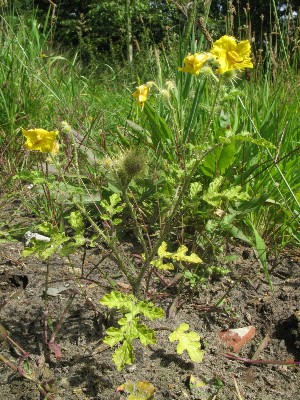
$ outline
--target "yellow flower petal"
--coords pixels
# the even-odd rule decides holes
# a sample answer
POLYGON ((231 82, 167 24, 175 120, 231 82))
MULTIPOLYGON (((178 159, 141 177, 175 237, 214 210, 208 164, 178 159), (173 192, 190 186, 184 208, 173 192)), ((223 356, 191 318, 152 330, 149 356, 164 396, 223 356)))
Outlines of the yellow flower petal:
POLYGON ((190 74, 199 75, 200 71, 205 64, 211 56, 211 54, 209 53, 196 53, 192 55, 189 53, 184 59, 184 67, 180 68, 179 67, 179 71, 190 73, 190 74))
POLYGON ((48 152, 50 153, 57 150, 58 152, 58 144, 56 141, 56 136, 58 135, 58 131, 50 131, 50 132, 40 128, 35 129, 30 129, 28 130, 22 129, 22 132, 26 139, 25 145, 29 150, 33 150, 43 152, 48 152))
POLYGON ((219 74, 222 74, 228 71, 236 69, 240 70, 246 68, 253 68, 253 64, 250 56, 251 50, 251 46, 249 40, 245 40, 238 43, 234 37, 225 35, 215 42, 214 41, 213 47, 210 52, 216 57, 219 64, 219 67, 216 72, 219 74))
POLYGON ((147 99, 149 92, 149 86, 146 84, 144 84, 137 87, 135 92, 131 95, 137 100, 140 105, 143 105, 144 103, 147 99))

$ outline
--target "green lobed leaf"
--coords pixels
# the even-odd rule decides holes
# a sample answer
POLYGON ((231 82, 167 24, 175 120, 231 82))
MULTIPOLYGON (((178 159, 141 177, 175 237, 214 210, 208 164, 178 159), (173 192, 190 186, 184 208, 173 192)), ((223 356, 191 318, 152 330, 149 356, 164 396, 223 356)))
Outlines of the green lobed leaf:
POLYGON ((249 200, 250 197, 249 196, 247 193, 242 191, 242 187, 238 185, 237 186, 233 186, 228 189, 223 190, 221 194, 223 198, 227 199, 228 200, 249 200))
POLYGON ((119 328, 111 327, 106 330, 106 335, 103 341, 105 343, 112 347, 119 342, 123 340, 124 340, 124 332, 123 328, 119 328))
POLYGON ((120 309, 124 308, 130 310, 132 309, 133 302, 134 300, 134 296, 132 295, 127 295, 117 291, 113 291, 108 294, 104 295, 100 301, 101 304, 106 306, 109 308, 115 308, 120 309))
POLYGON ((121 201, 121 196, 115 193, 111 195, 109 199, 110 199, 110 204, 114 209, 121 201))
POLYGON ((121 318, 118 322, 122 327, 123 333, 124 331, 124 336, 126 340, 132 342, 133 340, 138 338, 138 331, 137 327, 138 323, 138 318, 135 318, 133 313, 127 313, 124 318, 121 318))
POLYGON ((23 250, 22 255, 25 257, 32 255, 38 258, 45 260, 57 252, 60 252, 62 245, 70 239, 66 237, 64 233, 59 232, 57 228, 54 229, 56 230, 52 229, 51 240, 47 242, 40 240, 35 239, 37 238, 32 238, 31 241, 32 246, 23 250))
POLYGON ((71 212, 69 217, 68 218, 71 228, 77 232, 82 232, 84 227, 83 217, 79 211, 73 211, 75 212, 71 212))
POLYGON ((152 320, 165 317, 164 316, 164 311, 160 308, 155 306, 153 303, 149 302, 139 301, 137 305, 139 311, 146 317, 151 320, 152 320))
POLYGON ((143 345, 146 346, 150 344, 154 344, 156 343, 156 339, 155 332, 151 329, 149 329, 146 325, 142 324, 137 324, 136 327, 137 329, 138 337, 143 345))
POLYGON ((122 219, 118 218, 117 218, 113 220, 112 223, 115 227, 116 226, 122 223, 122 219))
POLYGON ((182 354, 186 350, 190 358, 194 362, 202 362, 203 356, 203 351, 199 348, 201 347, 200 340, 200 336, 195 332, 186 332, 189 328, 189 324, 183 323, 173 332, 169 336, 169 340, 172 342, 177 341, 179 342, 176 349, 178 354, 182 354))
POLYGON ((196 200, 201 192, 203 188, 202 184, 199 182, 192 182, 190 186, 189 195, 192 200, 196 200))
POLYGON ((124 341, 122 345, 115 351, 112 358, 116 366, 118 371, 120 371, 124 368, 126 364, 131 366, 134 361, 134 357, 133 348, 132 344, 126 341, 124 341))
POLYGON ((75 253, 77 249, 81 247, 86 243, 86 239, 85 239, 81 234, 77 235, 70 239, 74 240, 74 242, 68 243, 65 245, 63 245, 59 251, 60 256, 64 257, 75 253))
POLYGON ((231 140, 244 141, 250 142, 256 145, 267 148, 276 149, 276 146, 267 140, 262 138, 256 139, 252 137, 251 138, 251 133, 247 132, 241 132, 241 133, 234 136, 230 137, 231 140))

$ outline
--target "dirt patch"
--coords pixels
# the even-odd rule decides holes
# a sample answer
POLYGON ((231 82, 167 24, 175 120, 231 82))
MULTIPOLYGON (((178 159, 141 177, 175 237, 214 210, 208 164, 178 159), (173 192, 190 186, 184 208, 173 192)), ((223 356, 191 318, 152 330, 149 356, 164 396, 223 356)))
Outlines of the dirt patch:
MULTIPOLYGON (((250 365, 225 358, 226 351, 218 339, 219 332, 224 329, 254 325, 257 331, 256 337, 239 352, 239 357, 251 358, 263 340, 270 336, 267 344, 260 352, 257 358, 267 360, 300 360, 299 284, 300 280, 299 253, 286 252, 280 262, 269 261, 274 288, 272 292, 251 249, 232 247, 229 251, 239 257, 229 264, 232 273, 219 281, 201 287, 191 295, 187 289, 178 298, 179 309, 168 318, 149 323, 156 331, 158 344, 146 347, 136 345, 136 363, 121 372, 117 372, 111 358, 112 350, 101 347, 101 340, 105 334, 105 329, 115 322, 112 314, 99 304, 98 300, 111 289, 103 275, 108 272, 120 283, 119 288, 123 290, 127 288, 114 265, 113 261, 108 258, 97 268, 101 255, 91 251, 81 266, 79 255, 74 261, 78 278, 74 283, 74 271, 69 263, 59 258, 53 258, 50 267, 50 287, 54 289, 49 299, 49 310, 54 328, 69 299, 75 295, 73 302, 67 310, 64 323, 56 338, 63 357, 57 361, 52 355, 50 363, 46 363, 43 357, 44 303, 43 295, 46 264, 33 258, 21 258, 22 243, 8 243, 0 245, 0 284, 1 324, 10 332, 10 337, 29 353, 30 366, 41 381, 53 379, 56 399, 90 399, 105 400, 125 398, 114 390, 125 381, 150 381, 156 388, 155 400, 213 399, 215 386, 208 387, 199 394, 190 391, 187 381, 191 374, 211 382, 222 381, 223 385, 215 399, 231 400, 237 398, 233 377, 235 377, 244 400, 297 399, 300 391, 299 366, 276 364, 250 365), (167 341, 170 331, 185 322, 202 336, 204 349, 204 363, 194 364, 185 355, 181 357, 176 354, 175 346, 167 341), (224 296, 224 301, 217 307, 213 306, 224 296)), ((34 384, 27 381, 0 363, 0 399, 20 400, 41 399, 40 395, 34 384)), ((170 308, 176 296, 176 288, 164 288, 159 281, 154 281, 151 301, 163 308, 170 316, 170 308)), ((21 356, 15 348, 3 343, 1 353, 12 361, 18 363, 21 356)))

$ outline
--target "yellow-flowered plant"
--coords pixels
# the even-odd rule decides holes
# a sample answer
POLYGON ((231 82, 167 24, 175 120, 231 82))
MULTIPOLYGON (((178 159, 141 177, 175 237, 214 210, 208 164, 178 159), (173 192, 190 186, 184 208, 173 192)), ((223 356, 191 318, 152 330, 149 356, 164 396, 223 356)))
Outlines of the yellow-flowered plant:
POLYGON ((211 51, 212 55, 215 56, 220 67, 216 70, 217 74, 223 74, 228 71, 235 70, 235 69, 239 70, 247 68, 253 68, 253 64, 250 56, 251 50, 251 46, 249 40, 245 40, 238 43, 234 37, 225 35, 218 40, 214 42, 211 51))
POLYGON ((211 53, 206 53, 202 53, 188 54, 184 59, 184 67, 180 68, 179 67, 179 71, 186 72, 194 75, 198 75, 205 64, 211 57, 211 53))
POLYGON ((26 139, 27 139, 25 143, 25 147, 31 150, 39 151, 45 153, 52 153, 53 155, 57 154, 58 150, 58 143, 56 140, 56 136, 58 135, 58 131, 49 131, 39 128, 35 129, 30 129, 28 130, 22 129, 22 132, 26 139))
POLYGON ((132 95, 138 102, 142 107, 144 103, 147 99, 149 92, 149 86, 150 85, 144 84, 137 87, 135 92, 132 95))

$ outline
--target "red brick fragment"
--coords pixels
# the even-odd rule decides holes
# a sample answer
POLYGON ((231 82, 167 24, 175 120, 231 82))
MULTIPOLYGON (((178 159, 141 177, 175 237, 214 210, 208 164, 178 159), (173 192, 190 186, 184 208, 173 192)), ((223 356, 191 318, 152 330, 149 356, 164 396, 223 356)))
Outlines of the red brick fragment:
POLYGON ((257 329, 253 326, 246 326, 248 327, 244 327, 235 329, 230 329, 219 333, 219 337, 223 344, 228 348, 229 348, 235 352, 238 352, 246 343, 250 342, 255 335, 257 329))

